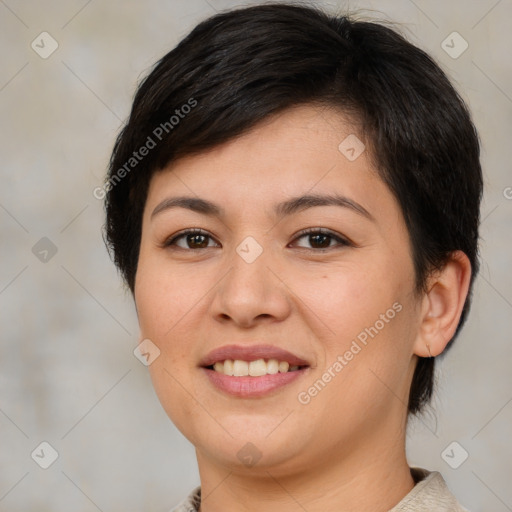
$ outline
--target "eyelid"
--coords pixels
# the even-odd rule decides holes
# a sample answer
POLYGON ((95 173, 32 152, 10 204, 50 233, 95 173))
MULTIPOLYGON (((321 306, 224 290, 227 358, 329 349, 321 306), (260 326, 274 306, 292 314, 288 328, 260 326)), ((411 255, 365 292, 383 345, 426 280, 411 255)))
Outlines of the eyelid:
MULTIPOLYGON (((171 247, 171 246, 180 248, 175 242, 180 238, 189 235, 202 235, 206 236, 215 241, 215 243, 220 244, 209 232, 201 228, 186 228, 166 238, 162 244, 160 244, 162 248, 171 247)), ((194 249, 183 249, 191 251, 194 249)))

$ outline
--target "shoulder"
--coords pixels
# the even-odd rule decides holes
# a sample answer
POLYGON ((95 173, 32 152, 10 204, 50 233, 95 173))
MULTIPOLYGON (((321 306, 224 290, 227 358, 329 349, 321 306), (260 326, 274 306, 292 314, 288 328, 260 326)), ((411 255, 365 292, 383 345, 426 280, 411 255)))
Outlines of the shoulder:
POLYGON ((196 487, 184 500, 175 507, 168 512, 196 512, 198 511, 201 499, 201 487, 196 487))
MULTIPOLYGON (((437 512, 470 512, 458 502, 449 489, 445 481, 440 473, 436 471, 429 471, 422 468, 411 468, 411 473, 416 484, 412 490, 393 508, 388 512, 430 512, 434 510, 437 512)), ((197 487, 179 504, 169 512, 197 512, 201 501, 201 488, 197 487)))
POLYGON ((411 468, 411 473, 416 483, 415 487, 393 508, 388 512, 428 512, 435 510, 438 512, 470 512, 462 506, 451 492, 441 474, 436 471, 429 471, 422 468, 411 468))

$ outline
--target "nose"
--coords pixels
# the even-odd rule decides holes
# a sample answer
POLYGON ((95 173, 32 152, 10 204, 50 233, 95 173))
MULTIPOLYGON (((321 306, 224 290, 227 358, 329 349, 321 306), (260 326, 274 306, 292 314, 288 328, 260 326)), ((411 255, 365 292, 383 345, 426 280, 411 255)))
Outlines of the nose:
POLYGON ((216 320, 220 322, 232 322, 243 328, 254 327, 257 323, 282 321, 290 314, 291 306, 291 301, 287 292, 287 288, 283 282, 276 260, 272 258, 271 250, 264 250, 253 262, 250 258, 246 258, 244 253, 233 250, 227 263, 229 269, 219 284, 215 289, 215 296, 211 304, 211 312, 216 320))

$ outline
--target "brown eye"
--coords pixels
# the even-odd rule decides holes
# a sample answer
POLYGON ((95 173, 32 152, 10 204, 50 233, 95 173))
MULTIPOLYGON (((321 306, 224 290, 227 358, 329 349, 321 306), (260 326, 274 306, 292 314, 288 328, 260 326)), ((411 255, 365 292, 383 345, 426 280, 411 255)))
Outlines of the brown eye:
POLYGON ((211 236, 201 230, 186 230, 166 241, 164 245, 166 247, 176 246, 182 249, 189 250, 206 249, 204 248, 214 247, 209 243, 213 240, 211 236))
POLYGON ((306 239, 310 246, 310 248, 299 244, 299 247, 309 249, 327 250, 339 246, 347 246, 351 245, 349 242, 340 236, 324 229, 311 229, 301 232, 295 240, 306 239), (333 241, 338 243, 331 245, 333 241))
POLYGON ((198 234, 189 234, 185 236, 186 243, 190 246, 189 247, 194 249, 197 248, 204 248, 208 246, 208 238, 206 235, 198 234))
POLYGON ((307 236, 309 236, 309 240, 313 247, 318 248, 328 248, 330 245, 332 238, 330 235, 320 234, 311 234, 307 236))

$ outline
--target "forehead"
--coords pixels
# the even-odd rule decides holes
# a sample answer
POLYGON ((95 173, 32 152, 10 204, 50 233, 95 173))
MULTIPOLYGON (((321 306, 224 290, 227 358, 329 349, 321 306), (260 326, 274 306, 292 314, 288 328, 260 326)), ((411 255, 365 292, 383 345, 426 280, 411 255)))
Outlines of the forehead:
POLYGON ((267 119, 248 132, 201 154, 183 157, 154 175, 150 184, 146 209, 153 211, 156 205, 170 195, 192 195, 220 202, 225 209, 249 208, 253 205, 268 205, 305 194, 339 194, 354 200, 368 210, 396 210, 397 205, 389 190, 372 166, 369 152, 353 124, 339 111, 310 105, 291 108, 267 119))

